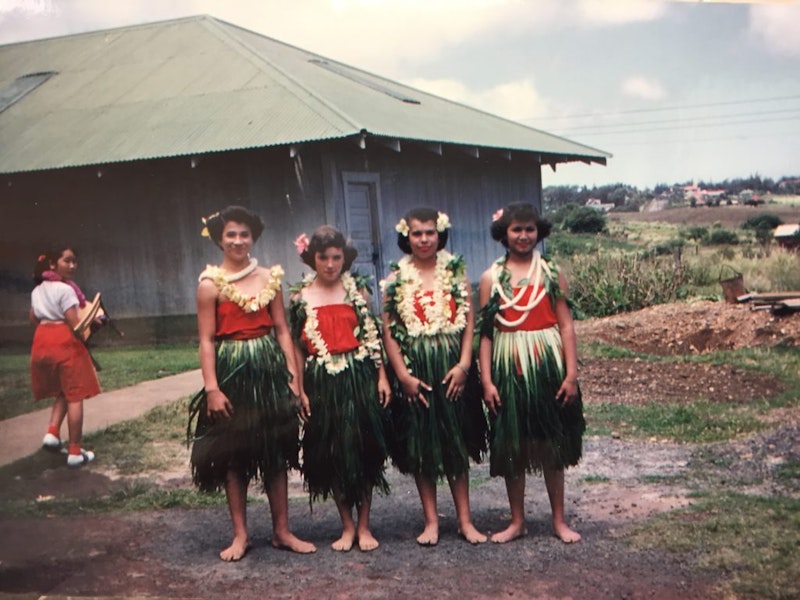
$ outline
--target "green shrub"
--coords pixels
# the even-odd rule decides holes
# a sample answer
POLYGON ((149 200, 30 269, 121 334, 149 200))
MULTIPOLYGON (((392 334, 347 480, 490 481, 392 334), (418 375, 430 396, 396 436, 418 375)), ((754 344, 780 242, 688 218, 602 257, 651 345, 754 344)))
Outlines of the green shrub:
POLYGON ((744 229, 758 230, 763 228, 767 228, 773 230, 784 222, 777 215, 771 214, 761 214, 749 218, 740 226, 744 229))
POLYGON ((697 242, 701 242, 708 238, 709 234, 709 231, 707 227, 699 226, 694 226, 686 228, 680 230, 680 234, 682 238, 696 241, 697 242))
POLYGON ((574 233, 599 233, 605 230, 606 226, 606 217, 604 212, 588 207, 577 207, 564 219, 564 227, 574 233))
POLYGON ((594 255, 573 256, 570 294, 578 317, 606 316, 639 309, 649 306, 673 301, 686 295, 685 285, 687 278, 685 270, 675 267, 672 258, 648 257, 632 254, 599 252, 594 255))
POLYGON ((723 245, 727 244, 734 245, 739 243, 738 237, 735 231, 720 228, 712 231, 705 242, 710 245, 723 245))

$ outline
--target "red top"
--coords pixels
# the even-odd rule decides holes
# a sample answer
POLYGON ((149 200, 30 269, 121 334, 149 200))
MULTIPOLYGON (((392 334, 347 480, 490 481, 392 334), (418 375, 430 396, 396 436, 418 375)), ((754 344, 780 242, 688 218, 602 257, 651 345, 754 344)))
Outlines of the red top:
MULTIPOLYGON (((434 293, 433 289, 416 294, 414 300, 414 308, 416 316, 423 323, 428 323, 423 306, 426 304, 431 304, 434 293)), ((456 305, 455 300, 451 293, 450 298, 450 323, 455 322, 456 316, 456 305)))
POLYGON ((261 337, 270 333, 273 325, 270 315, 266 307, 255 312, 246 312, 237 304, 229 300, 218 302, 216 310, 216 340, 246 340, 261 337))
MULTIPOLYGON (((332 304, 315 307, 318 321, 318 329, 327 347, 328 352, 333 355, 349 352, 356 350, 360 344, 354 333, 359 324, 355 310, 351 304, 332 304)), ((303 330, 302 337, 309 355, 316 355, 316 349, 308 339, 303 330)))
MULTIPOLYGON (((547 329, 558 324, 558 320, 555 313, 549 294, 546 294, 542 299, 539 304, 530 311, 524 321, 515 327, 509 327, 504 325, 498 321, 496 323, 497 329, 504 332, 521 331, 531 331, 547 329)), ((513 322, 521 317, 522 312, 513 308, 509 308, 500 311, 500 315, 507 321, 513 322)), ((525 291, 517 304, 523 307, 527 305, 532 295, 533 287, 527 285, 525 291)), ((521 288, 515 287, 513 291, 514 298, 521 288)), ((542 288, 537 288, 537 292, 542 288)))

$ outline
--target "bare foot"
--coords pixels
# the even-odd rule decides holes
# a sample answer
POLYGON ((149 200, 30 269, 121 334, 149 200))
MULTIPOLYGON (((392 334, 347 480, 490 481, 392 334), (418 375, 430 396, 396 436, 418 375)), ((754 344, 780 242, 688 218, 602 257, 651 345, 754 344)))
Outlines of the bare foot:
POLYGON ((379 543, 369 530, 359 532, 358 539, 358 544, 359 548, 362 552, 366 552, 374 550, 379 547, 379 543))
POLYGON ((300 539, 290 532, 280 537, 273 535, 272 546, 277 549, 289 550, 290 551, 302 554, 307 554, 316 552, 316 547, 311 543, 300 539))
POLYGON ((568 544, 577 542, 581 540, 581 535, 577 532, 568 527, 566 523, 562 522, 559 524, 554 524, 555 535, 562 541, 568 544))
POLYGON ((505 543, 510 542, 526 535, 527 535, 527 531, 524 525, 512 525, 514 524, 508 526, 505 530, 499 532, 491 536, 491 542, 496 543, 505 543))
POLYGON ((233 562, 241 560, 245 555, 250 547, 247 537, 239 538, 235 537, 230 546, 219 553, 220 559, 226 562, 233 562))
POLYGON ((335 541, 331 544, 331 548, 335 551, 342 552, 349 552, 352 548, 354 542, 355 536, 355 530, 343 530, 342 535, 339 539, 335 541))
POLYGON ((438 525, 427 525, 423 531, 416 539, 418 544, 424 546, 435 546, 438 542, 438 525))
POLYGON ((469 523, 468 525, 460 528, 459 533, 465 540, 474 545, 484 543, 488 540, 487 536, 483 534, 475 528, 473 524, 469 523))

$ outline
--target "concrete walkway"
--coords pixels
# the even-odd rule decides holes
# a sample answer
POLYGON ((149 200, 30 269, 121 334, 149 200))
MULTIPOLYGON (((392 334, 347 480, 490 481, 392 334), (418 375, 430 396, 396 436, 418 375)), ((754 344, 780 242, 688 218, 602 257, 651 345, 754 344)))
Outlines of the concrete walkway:
MULTIPOLYGON (((84 402, 84 434, 103 429, 113 424, 135 418, 157 406, 171 402, 192 394, 202 387, 202 377, 199 369, 155 380, 143 382, 133 386, 103 393, 84 402)), ((42 438, 46 432, 52 403, 41 401, 44 409, 5 420, 0 422, 0 467, 37 452, 41 445, 42 438)), ((62 426, 61 437, 67 439, 66 421, 62 426)))

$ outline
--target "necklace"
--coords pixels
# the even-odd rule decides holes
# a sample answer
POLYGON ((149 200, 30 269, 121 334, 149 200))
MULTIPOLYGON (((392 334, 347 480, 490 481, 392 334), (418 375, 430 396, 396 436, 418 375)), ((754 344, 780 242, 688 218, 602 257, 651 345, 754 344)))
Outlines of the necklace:
POLYGON ((406 256, 398 262, 397 284, 395 288, 397 313, 409 336, 416 337, 422 335, 429 336, 441 333, 447 334, 461 332, 466 325, 466 316, 469 310, 467 299, 466 279, 463 275, 456 277, 451 263, 454 259, 453 255, 441 249, 437 254, 434 272, 434 287, 431 298, 423 298, 421 274, 410 257, 406 256), (415 308, 416 303, 420 303, 425 319, 419 317, 415 308), (453 298, 456 305, 456 312, 454 317, 451 306, 453 298))
POLYGON ((267 306, 274 299, 281 287, 281 282, 284 272, 280 265, 275 265, 269 269, 270 279, 262 290, 254 296, 249 296, 242 293, 234 283, 244 278, 255 270, 258 264, 256 258, 251 258, 249 265, 242 270, 232 274, 226 273, 221 267, 209 265, 201 274, 198 280, 211 279, 218 289, 220 294, 241 307, 246 313, 255 312, 267 306))
MULTIPOLYGON (((341 281, 345 291, 345 301, 353 305, 359 320, 359 324, 354 332, 359 345, 354 354, 354 359, 362 361, 369 357, 379 367, 382 363, 382 355, 380 338, 376 321, 370 311, 364 298, 360 292, 354 277, 346 272, 341 275, 341 281)), ((317 308, 309 306, 306 302, 306 319, 304 327, 304 332, 316 352, 316 359, 319 363, 324 365, 327 372, 332 375, 342 372, 349 366, 344 354, 332 355, 319 329, 319 324, 317 308)), ((304 280, 304 287, 311 285, 316 278, 314 274, 304 280)))
POLYGON ((503 257, 494 263, 492 270, 492 292, 497 293, 502 302, 499 307, 500 311, 512 308, 520 312, 520 317, 512 321, 505 318, 498 312, 496 319, 504 326, 511 328, 518 326, 525 321, 532 310, 540 303, 547 293, 545 286, 541 285, 542 274, 547 268, 546 263, 542 263, 540 253, 534 250, 528 271, 525 278, 526 284, 520 287, 519 291, 511 297, 506 294, 505 287, 501 282, 501 276, 506 267, 507 257, 503 257), (528 287, 532 287, 534 292, 526 305, 519 307, 519 302, 528 287), (530 276, 534 277, 532 282, 530 276))

